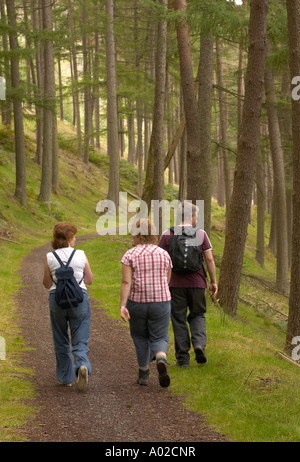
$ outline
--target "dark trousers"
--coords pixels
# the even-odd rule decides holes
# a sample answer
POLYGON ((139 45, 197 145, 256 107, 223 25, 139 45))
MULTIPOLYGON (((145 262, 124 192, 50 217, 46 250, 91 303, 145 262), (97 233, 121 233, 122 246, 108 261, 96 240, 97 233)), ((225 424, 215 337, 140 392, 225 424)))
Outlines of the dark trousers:
POLYGON ((175 347, 175 354, 178 365, 188 365, 190 357, 189 352, 192 343, 194 349, 199 346, 205 349, 206 345, 206 321, 205 317, 206 307, 205 289, 199 288, 177 288, 171 287, 171 319, 174 333, 175 347))

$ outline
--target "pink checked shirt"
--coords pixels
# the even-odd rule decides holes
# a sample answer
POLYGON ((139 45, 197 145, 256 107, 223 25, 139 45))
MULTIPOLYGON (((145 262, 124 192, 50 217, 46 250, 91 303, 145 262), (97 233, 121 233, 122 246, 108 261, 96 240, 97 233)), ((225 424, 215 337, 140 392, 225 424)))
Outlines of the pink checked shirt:
POLYGON ((125 265, 132 267, 132 279, 131 290, 129 296, 130 300, 141 303, 149 303, 154 302, 169 301, 171 297, 169 289, 167 277, 168 271, 173 266, 168 252, 157 246, 152 244, 139 244, 125 253, 121 261, 125 265))

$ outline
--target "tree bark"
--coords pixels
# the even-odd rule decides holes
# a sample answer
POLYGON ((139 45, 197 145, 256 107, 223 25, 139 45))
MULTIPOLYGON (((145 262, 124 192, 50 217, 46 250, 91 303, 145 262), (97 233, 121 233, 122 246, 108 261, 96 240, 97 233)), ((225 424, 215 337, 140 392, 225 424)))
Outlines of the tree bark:
POLYGON ((211 139, 211 119, 212 97, 213 63, 213 38, 212 34, 206 35, 202 34, 200 40, 200 58, 198 76, 199 81, 198 98, 199 121, 200 133, 200 155, 201 171, 200 194, 200 199, 204 200, 204 228, 208 235, 210 234, 211 220, 212 177, 211 139))
POLYGON ((84 92, 84 132, 83 155, 83 162, 88 165, 89 161, 89 150, 91 141, 92 133, 92 103, 91 80, 91 68, 89 52, 88 47, 88 39, 86 30, 87 24, 87 6, 85 0, 82 5, 82 41, 83 63, 84 92))
POLYGON ((35 93, 35 100, 36 122, 36 161, 38 165, 41 165, 42 159, 42 152, 43 130, 43 108, 42 104, 43 82, 43 62, 41 41, 37 37, 38 33, 36 32, 40 30, 40 23, 39 16, 41 15, 39 9, 39 0, 33 0, 31 7, 31 13, 32 27, 35 33, 34 45, 35 49, 36 80, 37 87, 35 93))
MULTIPOLYGON (((153 171, 153 199, 158 200, 162 200, 164 197, 164 127, 165 102, 166 80, 166 62, 167 40, 167 22, 165 18, 161 18, 158 24, 157 33, 156 65, 155 67, 155 95, 152 132, 154 168, 153 171)), ((163 231, 161 227, 162 225, 162 217, 160 217, 159 223, 156 223, 156 228, 159 235, 161 235, 163 231)), ((163 8, 167 10, 168 4, 168 0, 159 0, 163 8)))
POLYGON ((239 141, 237 159, 234 177, 234 182, 223 255, 220 269, 219 292, 220 304, 226 312, 235 315, 237 308, 241 273, 242 269, 249 217, 251 206, 253 184, 255 172, 257 148, 258 144, 258 131, 260 120, 263 91, 263 83, 266 53, 266 26, 268 6, 268 0, 252 0, 250 8, 249 37, 248 63, 245 84, 245 97, 241 133, 239 141))
MULTIPOLYGON (((193 74, 193 68, 191 52, 191 48, 189 34, 189 29, 184 19, 180 19, 176 25, 178 49, 180 66, 180 72, 186 122, 187 146, 187 199, 194 203, 201 198, 201 192, 200 188, 201 180, 200 145, 200 138, 199 119, 193 74)), ((175 11, 180 11, 184 12, 186 9, 186 0, 174 0, 174 7, 175 11)))
MULTIPOLYGON (((4 125, 10 127, 12 122, 12 106, 10 98, 7 95, 9 92, 11 85, 11 81, 10 60, 7 54, 3 59, 4 67, 4 75, 6 83, 6 100, 2 102, 1 106, 2 108, 2 121, 4 125)), ((8 38, 7 33, 3 31, 1 35, 2 35, 2 47, 4 52, 8 52, 8 38)), ((5 9, 5 4, 4 0, 0 0, 0 5, 1 19, 4 26, 6 24, 5 9)))
MULTIPOLYGON (((293 142, 293 219, 291 276, 289 304, 289 310, 285 350, 290 353, 293 348, 293 339, 300 335, 300 108, 299 101, 292 99, 292 120, 293 142)), ((289 57, 291 81, 296 76, 300 76, 300 5, 298 0, 286 0, 287 9, 288 25, 289 57)))
POLYGON ((227 106, 225 96, 223 89, 223 70, 221 58, 220 45, 220 41, 217 39, 216 48, 217 74, 217 84, 219 88, 218 95, 219 95, 219 99, 220 117, 219 121, 220 127, 220 136, 222 159, 223 172, 224 178, 225 194, 226 216, 226 227, 228 222, 231 195, 230 174, 228 159, 227 144, 228 139, 227 134, 227 106))
POLYGON ((276 229, 276 248, 277 252, 276 275, 276 286, 277 290, 285 295, 288 295, 289 289, 288 247, 287 220, 286 194, 285 185, 285 178, 283 156, 279 126, 273 77, 272 73, 269 69, 265 69, 265 80, 266 102, 271 150, 273 166, 274 180, 274 195, 276 211, 275 214, 279 219, 275 219, 276 229))
POLYGON ((14 0, 6 0, 8 22, 10 26, 9 36, 10 48, 12 53, 11 56, 11 80, 12 88, 14 92, 13 99, 14 122, 15 136, 16 164, 16 179, 15 196, 22 205, 26 207, 27 203, 26 180, 26 157, 25 152, 24 131, 21 95, 19 94, 20 88, 19 58, 17 52, 19 48, 16 29, 16 13, 14 0))
MULTIPOLYGON (((42 165, 42 173, 39 200, 45 202, 50 209, 52 186, 53 141, 54 126, 53 121, 55 113, 55 88, 54 65, 54 52, 52 40, 48 37, 46 37, 44 45, 44 106, 43 129, 43 142, 42 165)), ((52 0, 42 0, 43 28, 45 32, 52 31, 53 26, 52 17, 52 0)))
POLYGON ((264 265, 264 257, 265 253, 264 238, 264 227, 265 219, 264 221, 265 209, 265 201, 264 178, 264 168, 262 159, 261 140, 261 133, 259 127, 258 144, 257 154, 256 173, 256 178, 257 200, 257 223, 256 246, 256 259, 262 268, 264 265))
POLYGON ((114 202, 115 206, 118 207, 119 201, 120 179, 120 173, 119 168, 120 162, 119 158, 118 127, 118 115, 117 92, 117 81, 116 56, 114 30, 114 0, 106 0, 106 54, 107 76, 107 152, 110 158, 109 173, 109 178, 108 199, 114 202))
POLYGON ((76 46, 76 42, 74 34, 74 29, 73 12, 71 0, 68 0, 68 9, 69 23, 70 35, 72 46, 71 45, 73 76, 74 79, 73 84, 73 96, 74 106, 75 120, 77 135, 77 153, 81 158, 82 152, 81 127, 80 107, 79 100, 79 92, 77 87, 78 83, 78 76, 77 59, 76 46))

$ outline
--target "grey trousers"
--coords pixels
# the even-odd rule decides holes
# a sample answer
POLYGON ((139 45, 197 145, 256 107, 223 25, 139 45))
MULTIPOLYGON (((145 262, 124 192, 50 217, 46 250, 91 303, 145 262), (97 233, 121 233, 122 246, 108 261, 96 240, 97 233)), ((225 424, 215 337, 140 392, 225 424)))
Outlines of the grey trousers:
POLYGON ((191 347, 191 343, 194 348, 199 346, 205 349, 206 345, 206 318, 205 320, 206 306, 205 289, 199 288, 177 288, 171 287, 170 289, 172 298, 171 303, 171 317, 174 334, 175 346, 175 354, 178 365, 189 365, 190 356, 189 351, 191 347))
POLYGON ((169 341, 169 329, 171 305, 170 301, 153 303, 139 303, 128 300, 127 306, 130 316, 129 325, 130 323, 130 333, 136 349, 137 359, 139 367, 146 367, 154 359, 156 354, 161 351, 167 354, 169 341))

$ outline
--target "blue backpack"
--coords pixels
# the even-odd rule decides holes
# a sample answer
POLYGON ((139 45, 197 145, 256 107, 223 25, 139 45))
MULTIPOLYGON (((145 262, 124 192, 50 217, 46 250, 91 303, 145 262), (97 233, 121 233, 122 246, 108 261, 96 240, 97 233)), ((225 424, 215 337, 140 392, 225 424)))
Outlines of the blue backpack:
POLYGON ((57 280, 56 284, 55 299, 56 303, 63 309, 73 308, 77 307, 79 303, 83 302, 83 293, 81 287, 78 285, 83 281, 83 277, 78 284, 74 276, 74 272, 73 268, 69 266, 72 259, 76 250, 74 249, 69 258, 68 262, 64 264, 56 253, 57 252, 52 252, 60 264, 60 268, 56 269, 55 276, 57 280))

